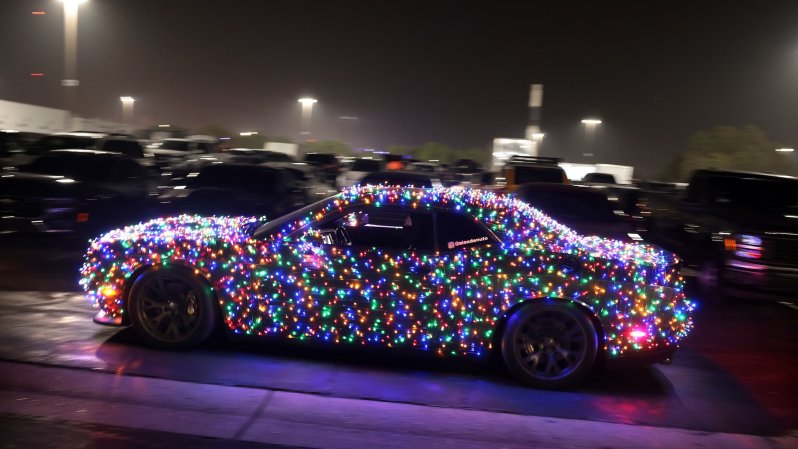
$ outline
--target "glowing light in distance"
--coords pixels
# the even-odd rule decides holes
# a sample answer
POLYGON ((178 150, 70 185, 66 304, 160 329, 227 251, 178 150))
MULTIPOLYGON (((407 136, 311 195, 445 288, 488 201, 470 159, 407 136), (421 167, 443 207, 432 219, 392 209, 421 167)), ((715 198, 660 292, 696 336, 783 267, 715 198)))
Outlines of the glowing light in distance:
POLYGON ((35 73, 30 73, 30 76, 33 77, 43 77, 44 75, 44 73, 38 72, 33 72, 35 73))
POLYGON ((589 125, 597 125, 602 123, 602 121, 598 119, 585 119, 581 120, 581 123, 589 125))
POLYGON ((792 148, 778 148, 774 151, 779 152, 794 152, 794 149, 792 148))
POLYGON ((131 103, 135 102, 135 99, 133 97, 129 96, 123 96, 119 99, 124 103, 131 103))
POLYGON ((249 131, 245 132, 239 132, 240 136, 248 136, 257 135, 258 133, 259 132, 252 131, 249 131))
POLYGON ((299 101, 303 106, 307 105, 311 105, 317 102, 318 100, 311 98, 310 98, 304 97, 306 98, 302 98, 298 99, 298 103, 299 101))

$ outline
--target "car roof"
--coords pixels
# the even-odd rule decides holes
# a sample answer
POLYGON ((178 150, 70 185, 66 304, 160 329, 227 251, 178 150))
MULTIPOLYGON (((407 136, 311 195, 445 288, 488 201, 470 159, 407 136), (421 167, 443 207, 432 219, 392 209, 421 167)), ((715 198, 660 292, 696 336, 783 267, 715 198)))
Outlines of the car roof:
POLYGON ((798 180, 798 178, 788 175, 761 172, 747 171, 729 170, 707 169, 699 169, 694 172, 694 175, 699 174, 707 174, 715 176, 720 176, 739 177, 743 176, 749 178, 757 178, 765 180, 770 179, 775 179, 798 180))
POLYGON ((49 134, 52 136, 66 136, 79 137, 98 138, 102 138, 108 135, 108 133, 93 132, 87 131, 78 131, 74 132, 61 132, 49 134))
POLYGON ((125 157, 125 155, 121 153, 117 152, 112 152, 99 150, 85 149, 55 149, 57 150, 52 150, 47 153, 48 155, 55 154, 69 154, 86 155, 90 155, 112 157, 125 157))

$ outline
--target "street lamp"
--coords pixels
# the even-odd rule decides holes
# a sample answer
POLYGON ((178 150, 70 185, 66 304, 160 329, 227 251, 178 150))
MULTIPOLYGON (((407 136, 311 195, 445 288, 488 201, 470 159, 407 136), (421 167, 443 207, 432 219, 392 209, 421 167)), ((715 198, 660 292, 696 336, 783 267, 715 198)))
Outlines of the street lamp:
POLYGON ((792 148, 778 148, 774 150, 777 152, 788 153, 794 152, 794 149, 792 148))
POLYGON ((75 111, 77 100, 77 88, 79 84, 77 77, 77 43, 78 17, 79 5, 86 2, 88 0, 62 0, 64 11, 64 78, 61 83, 65 89, 64 94, 65 104, 65 108, 70 111, 75 111))
POLYGON ((122 103, 123 113, 123 123, 127 124, 131 121, 133 114, 133 110, 135 99, 130 96, 123 96, 119 98, 122 103))
POLYGON ((583 157, 594 157, 594 153, 589 150, 592 150, 593 142, 597 126, 603 122, 599 119, 591 118, 581 119, 581 123, 585 126, 585 149, 583 153, 583 157))
POLYGON ((297 100, 302 106, 302 123, 301 136, 304 136, 305 140, 309 140, 311 133, 311 118, 313 105, 317 103, 317 99, 305 97, 297 100))

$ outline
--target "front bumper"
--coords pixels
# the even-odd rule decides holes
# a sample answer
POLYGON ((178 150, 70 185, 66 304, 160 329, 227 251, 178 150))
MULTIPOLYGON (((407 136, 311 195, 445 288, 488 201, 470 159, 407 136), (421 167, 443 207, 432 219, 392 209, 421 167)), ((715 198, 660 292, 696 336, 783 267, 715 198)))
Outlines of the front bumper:
POLYGON ((741 261, 736 259, 728 259, 725 264, 722 280, 724 293, 730 296, 755 299, 789 300, 798 303, 798 267, 789 267, 756 262, 741 261))

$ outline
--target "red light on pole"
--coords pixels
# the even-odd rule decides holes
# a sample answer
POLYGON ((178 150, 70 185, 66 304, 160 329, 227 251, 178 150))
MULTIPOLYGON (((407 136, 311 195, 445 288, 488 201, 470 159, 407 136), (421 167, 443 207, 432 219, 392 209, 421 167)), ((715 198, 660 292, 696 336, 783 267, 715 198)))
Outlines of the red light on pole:
POLYGON ((30 76, 33 77, 42 77, 46 74, 42 73, 36 72, 34 73, 30 73, 30 76))

